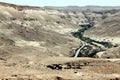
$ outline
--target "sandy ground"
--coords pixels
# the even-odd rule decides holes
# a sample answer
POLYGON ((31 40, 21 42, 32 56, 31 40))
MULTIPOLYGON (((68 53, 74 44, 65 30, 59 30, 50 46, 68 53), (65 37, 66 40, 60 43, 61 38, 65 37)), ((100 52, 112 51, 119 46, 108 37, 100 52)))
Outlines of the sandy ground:
POLYGON ((3 80, 114 80, 119 80, 120 78, 120 59, 101 59, 83 58, 77 58, 59 57, 49 57, 42 60, 37 60, 36 59, 37 63, 33 61, 28 62, 28 64, 14 63, 14 61, 8 62, 4 60, 1 59, 0 62, 0 79, 3 80), (56 67, 54 69, 47 66, 51 66, 56 65, 56 67), (62 68, 59 69, 60 65, 62 68), (71 67, 68 66, 71 65, 71 67))

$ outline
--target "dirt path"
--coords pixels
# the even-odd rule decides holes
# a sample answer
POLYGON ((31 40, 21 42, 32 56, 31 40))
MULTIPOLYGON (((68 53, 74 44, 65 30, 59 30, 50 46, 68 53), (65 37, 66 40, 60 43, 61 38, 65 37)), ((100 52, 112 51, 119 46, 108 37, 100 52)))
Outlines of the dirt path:
POLYGON ((76 52, 74 57, 76 57, 74 58, 78 57, 79 54, 81 50, 85 47, 85 43, 82 41, 81 40, 82 45, 76 52))

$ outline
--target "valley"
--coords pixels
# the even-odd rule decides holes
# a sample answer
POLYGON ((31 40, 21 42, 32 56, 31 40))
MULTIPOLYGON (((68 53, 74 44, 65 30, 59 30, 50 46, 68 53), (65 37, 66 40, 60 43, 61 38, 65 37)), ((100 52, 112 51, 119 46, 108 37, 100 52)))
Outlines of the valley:
POLYGON ((96 53, 104 51, 106 48, 110 48, 114 46, 113 45, 111 42, 100 41, 102 42, 94 40, 89 38, 90 37, 85 37, 83 36, 84 32, 93 26, 94 26, 93 23, 89 23, 91 24, 85 24, 80 26, 84 27, 76 32, 72 32, 73 36, 74 36, 80 39, 81 43, 82 43, 82 47, 79 48, 76 52, 75 57, 79 56, 82 57, 95 57, 96 53), (92 47, 92 50, 93 48, 92 52, 90 52, 92 47), (82 50, 83 48, 83 52, 79 52, 82 50), (85 46, 86 49, 84 49, 85 46))
POLYGON ((6 3, 0 2, 0 80, 119 80, 120 78, 120 24, 119 26, 120 20, 120 7, 99 7, 95 6, 77 7, 73 6, 63 7, 52 7, 48 6, 44 7, 28 6, 24 6, 6 3))

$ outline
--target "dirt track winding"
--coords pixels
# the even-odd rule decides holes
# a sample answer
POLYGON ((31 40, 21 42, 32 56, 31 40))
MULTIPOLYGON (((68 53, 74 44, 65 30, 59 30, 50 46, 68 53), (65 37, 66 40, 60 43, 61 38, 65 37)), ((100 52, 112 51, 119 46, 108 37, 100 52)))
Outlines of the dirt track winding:
POLYGON ((85 47, 85 43, 82 41, 81 40, 82 45, 76 52, 74 57, 76 57, 74 58, 78 57, 80 51, 85 47))

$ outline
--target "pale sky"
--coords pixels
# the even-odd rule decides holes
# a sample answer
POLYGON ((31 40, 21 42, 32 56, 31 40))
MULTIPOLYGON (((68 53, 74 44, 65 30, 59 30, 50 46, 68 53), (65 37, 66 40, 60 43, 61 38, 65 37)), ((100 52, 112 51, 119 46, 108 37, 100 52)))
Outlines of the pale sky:
POLYGON ((120 6, 120 0, 0 0, 0 2, 4 2, 16 4, 23 5, 40 6, 85 6, 89 5, 104 6, 120 6))

